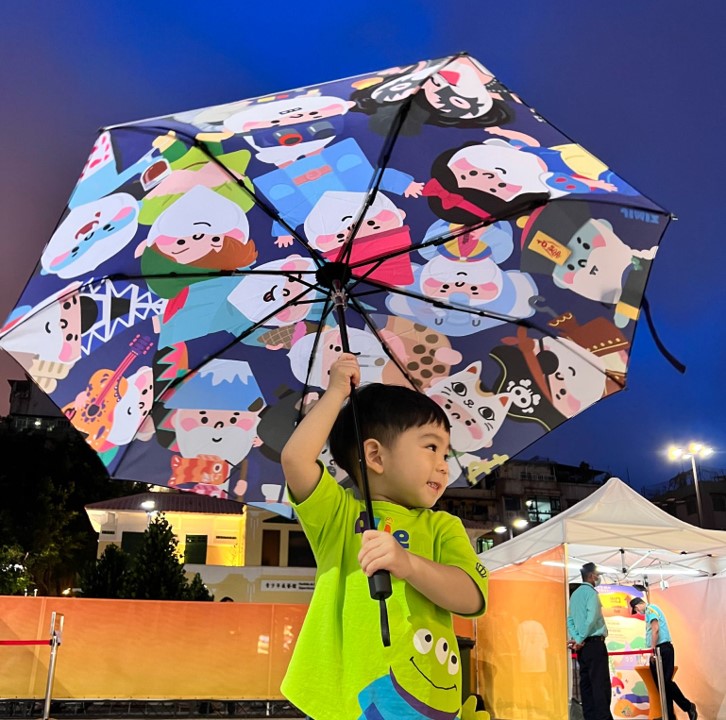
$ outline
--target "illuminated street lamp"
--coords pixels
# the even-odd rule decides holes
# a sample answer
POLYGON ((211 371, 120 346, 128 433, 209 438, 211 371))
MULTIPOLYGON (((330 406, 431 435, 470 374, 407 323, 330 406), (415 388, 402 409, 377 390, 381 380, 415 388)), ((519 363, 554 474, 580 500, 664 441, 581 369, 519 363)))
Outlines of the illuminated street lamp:
POLYGON ((140 503, 141 508, 146 511, 147 519, 147 528, 150 526, 152 519, 156 514, 155 508, 157 503, 153 500, 145 500, 140 503))
POLYGON ((528 526, 529 522, 523 518, 514 518, 509 525, 499 525, 494 528, 494 532, 500 535, 509 532, 509 539, 513 539, 513 528, 519 530, 520 530, 528 526))
POLYGON ((699 486, 696 463, 696 456, 702 459, 709 456, 713 453, 713 449, 699 442, 690 442, 686 449, 674 446, 669 447, 668 452, 668 456, 671 461, 690 459, 696 496, 699 526, 703 527, 702 507, 699 486))

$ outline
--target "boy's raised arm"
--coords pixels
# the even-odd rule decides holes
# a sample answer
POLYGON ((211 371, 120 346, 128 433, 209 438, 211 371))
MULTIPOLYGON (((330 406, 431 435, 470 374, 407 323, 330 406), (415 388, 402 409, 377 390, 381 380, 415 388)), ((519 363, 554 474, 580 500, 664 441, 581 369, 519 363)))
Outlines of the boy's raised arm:
POLYGON ((317 462, 340 410, 350 393, 351 382, 357 386, 360 380, 360 371, 357 359, 354 355, 344 353, 332 364, 328 388, 321 398, 305 416, 291 436, 282 451, 281 462, 287 485, 295 501, 301 503, 311 495, 320 479, 320 468, 317 462))

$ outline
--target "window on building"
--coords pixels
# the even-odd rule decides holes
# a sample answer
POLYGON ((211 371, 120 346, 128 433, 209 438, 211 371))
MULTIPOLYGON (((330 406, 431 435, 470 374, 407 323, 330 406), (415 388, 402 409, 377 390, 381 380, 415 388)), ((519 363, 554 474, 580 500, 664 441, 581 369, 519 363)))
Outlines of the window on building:
POLYGON ((560 499, 556 497, 531 496, 525 502, 528 514, 528 518, 531 523, 540 523, 550 519, 560 512, 560 499))
POLYGON ((697 502, 695 496, 691 497, 686 497, 686 510, 688 515, 694 515, 698 513, 697 502))
POLYGON ((493 538, 488 538, 484 536, 479 536, 481 537, 476 538, 476 552, 480 553, 492 548, 494 544, 493 538))
POLYGON ((144 533, 142 532, 134 532, 124 531, 122 534, 122 541, 121 546, 122 550, 132 556, 136 554, 140 547, 144 533))
POLYGON ((206 564, 207 548, 207 535, 186 535, 184 555, 184 564, 206 564))
POLYGON ((262 535, 262 543, 261 562, 262 566, 276 567, 280 566, 280 555, 281 535, 280 530, 274 529, 264 529, 262 535))
POLYGON ((711 493, 711 498, 713 510, 716 511, 722 512, 726 511, 726 493, 711 493))
POLYGON ((519 511, 521 507, 520 498, 516 496, 508 496, 504 495, 504 505, 505 511, 519 511))
POLYGON ((293 567, 301 567, 312 568, 316 567, 315 558, 309 543, 303 532, 299 531, 290 531, 288 535, 288 566, 293 567))

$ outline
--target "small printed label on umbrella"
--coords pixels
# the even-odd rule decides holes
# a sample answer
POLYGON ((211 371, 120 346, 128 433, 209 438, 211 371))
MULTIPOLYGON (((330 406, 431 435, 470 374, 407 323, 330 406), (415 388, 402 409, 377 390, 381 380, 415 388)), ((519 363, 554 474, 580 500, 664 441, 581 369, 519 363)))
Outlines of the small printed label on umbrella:
POLYGON ((533 237, 528 247, 533 251, 546 257, 561 266, 567 260, 571 253, 570 249, 542 231, 538 231, 533 237))
POLYGON ((314 589, 314 581, 310 580, 280 580, 276 581, 270 580, 265 580, 261 582, 261 591, 307 591, 312 592, 314 589))

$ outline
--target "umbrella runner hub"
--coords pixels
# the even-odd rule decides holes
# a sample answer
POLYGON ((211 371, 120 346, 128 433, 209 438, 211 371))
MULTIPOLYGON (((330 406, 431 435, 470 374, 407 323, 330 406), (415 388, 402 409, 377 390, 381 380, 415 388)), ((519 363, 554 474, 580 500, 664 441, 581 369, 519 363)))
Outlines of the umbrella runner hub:
POLYGON ((316 271, 315 276, 319 285, 327 289, 335 289, 337 284, 338 287, 345 287, 352 275, 351 268, 346 263, 340 262, 330 262, 325 264, 316 271))

